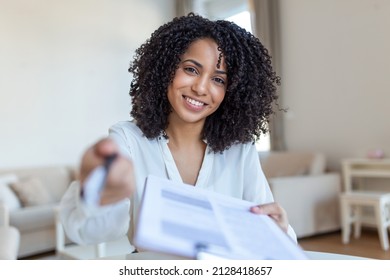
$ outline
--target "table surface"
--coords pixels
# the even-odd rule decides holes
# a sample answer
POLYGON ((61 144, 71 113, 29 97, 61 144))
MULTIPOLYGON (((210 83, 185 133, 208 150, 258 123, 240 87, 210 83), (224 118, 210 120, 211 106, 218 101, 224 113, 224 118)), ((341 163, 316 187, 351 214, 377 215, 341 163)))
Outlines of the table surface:
POLYGON ((390 159, 386 158, 387 159, 377 159, 359 158, 351 159, 346 159, 342 160, 342 166, 343 180, 344 190, 347 192, 352 191, 352 177, 369 178, 390 178, 390 159))
MULTIPOLYGON (((188 258, 181 257, 173 255, 166 254, 153 252, 140 252, 140 253, 121 255, 102 258, 102 259, 119 260, 188 260, 188 258)), ((309 260, 370 260, 366 258, 355 256, 339 254, 311 251, 305 251, 306 254, 309 260)))
POLYGON ((347 158, 342 160, 343 162, 355 164, 372 164, 390 164, 390 158, 381 158, 377 159, 373 158, 347 158))

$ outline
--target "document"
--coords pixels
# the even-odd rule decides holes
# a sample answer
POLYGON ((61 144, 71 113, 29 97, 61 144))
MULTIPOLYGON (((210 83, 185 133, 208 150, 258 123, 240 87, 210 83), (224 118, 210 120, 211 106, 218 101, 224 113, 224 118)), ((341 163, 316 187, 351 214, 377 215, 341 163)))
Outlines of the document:
POLYGON ((191 186, 150 175, 146 179, 144 192, 140 208, 137 226, 135 231, 134 244, 140 249, 177 255, 195 259, 206 255, 224 259, 279 259, 283 260, 296 259, 308 259, 303 251, 269 216, 253 214, 249 210, 253 203, 191 186))

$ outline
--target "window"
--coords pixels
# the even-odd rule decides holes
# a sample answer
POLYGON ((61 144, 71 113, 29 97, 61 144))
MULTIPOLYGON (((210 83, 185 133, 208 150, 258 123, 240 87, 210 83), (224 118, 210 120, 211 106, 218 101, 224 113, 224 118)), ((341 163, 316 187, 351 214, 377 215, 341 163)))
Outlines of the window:
POLYGON ((226 20, 231 21, 235 23, 241 27, 252 33, 252 29, 250 15, 249 11, 243 11, 226 18, 226 20))

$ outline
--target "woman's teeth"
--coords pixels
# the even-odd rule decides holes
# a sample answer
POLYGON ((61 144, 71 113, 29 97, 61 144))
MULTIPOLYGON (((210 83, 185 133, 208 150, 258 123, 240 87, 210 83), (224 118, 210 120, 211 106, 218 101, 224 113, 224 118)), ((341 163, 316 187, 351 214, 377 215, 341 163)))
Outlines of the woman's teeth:
POLYGON ((198 106, 204 106, 204 103, 190 98, 189 97, 185 97, 186 101, 193 105, 198 106))

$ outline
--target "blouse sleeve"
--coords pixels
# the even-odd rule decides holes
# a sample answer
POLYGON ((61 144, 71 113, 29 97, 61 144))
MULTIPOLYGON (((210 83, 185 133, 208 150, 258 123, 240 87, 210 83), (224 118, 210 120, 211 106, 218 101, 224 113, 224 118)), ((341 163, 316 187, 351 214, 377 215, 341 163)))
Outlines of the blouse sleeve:
POLYGON ((117 203, 99 207, 91 207, 84 205, 80 198, 80 185, 78 181, 74 181, 70 186, 62 198, 60 203, 59 214, 61 222, 68 237, 74 242, 81 244, 94 244, 117 239, 127 234, 129 223, 129 210, 130 204, 129 199, 125 199, 117 203))
MULTIPOLYGON (((60 204, 59 215, 65 231, 68 237, 74 242, 81 244, 94 244, 116 239, 127 234, 130 220, 130 199, 125 199, 117 203, 104 206, 92 207, 94 206, 86 206, 80 198, 80 185, 78 181, 74 181, 70 186, 62 198, 60 204)), ((110 130, 110 137, 116 142, 120 149, 120 153, 127 157, 131 157, 130 151, 127 146, 126 136, 119 126, 113 126, 110 130)))
POLYGON ((270 203, 274 201, 274 199, 267 180, 265 176, 261 167, 257 151, 254 144, 247 144, 244 170, 245 174, 244 176, 245 180, 244 184, 245 186, 244 195, 244 199, 250 201, 260 204, 270 203))

